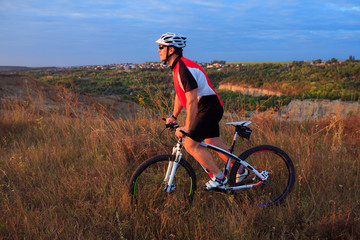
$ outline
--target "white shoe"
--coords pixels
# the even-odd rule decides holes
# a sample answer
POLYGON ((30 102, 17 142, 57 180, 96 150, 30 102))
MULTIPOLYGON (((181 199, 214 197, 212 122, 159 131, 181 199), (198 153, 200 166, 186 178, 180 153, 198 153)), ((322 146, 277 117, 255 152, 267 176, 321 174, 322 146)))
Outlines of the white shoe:
POLYGON ((245 168, 243 173, 239 174, 241 173, 237 173, 236 176, 236 183, 238 184, 242 182, 249 174, 249 171, 245 168))
POLYGON ((209 190, 208 191, 215 189, 221 189, 225 190, 226 188, 225 184, 226 184, 228 180, 226 176, 224 179, 225 180, 221 180, 217 178, 214 176, 212 179, 205 184, 205 190, 209 190))

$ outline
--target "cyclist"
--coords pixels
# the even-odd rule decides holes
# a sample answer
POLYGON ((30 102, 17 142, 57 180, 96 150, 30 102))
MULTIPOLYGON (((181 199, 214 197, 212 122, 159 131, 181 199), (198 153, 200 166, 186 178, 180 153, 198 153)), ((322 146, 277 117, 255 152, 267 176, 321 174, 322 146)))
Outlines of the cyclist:
MULTIPOLYGON (((223 115, 223 103, 213 88, 204 70, 196 63, 182 56, 183 49, 186 45, 186 37, 177 33, 165 33, 155 42, 159 44, 158 52, 160 56, 160 60, 170 65, 173 72, 173 78, 176 95, 173 113, 170 117, 166 119, 166 123, 176 122, 178 116, 184 107, 186 110, 186 118, 185 125, 176 130, 177 137, 185 137, 180 130, 188 133, 190 137, 186 138, 184 142, 184 146, 187 152, 192 155, 195 159, 209 171, 211 179, 205 186, 205 190, 220 189, 224 189, 227 182, 227 178, 221 170, 217 167, 211 154, 204 148, 199 145, 201 141, 226 149, 230 148, 222 142, 219 137, 219 122, 223 115)), ((248 173, 247 169, 241 168, 236 180, 239 182, 246 177, 248 173)), ((224 161, 227 161, 227 157, 223 154, 219 154, 224 161)))

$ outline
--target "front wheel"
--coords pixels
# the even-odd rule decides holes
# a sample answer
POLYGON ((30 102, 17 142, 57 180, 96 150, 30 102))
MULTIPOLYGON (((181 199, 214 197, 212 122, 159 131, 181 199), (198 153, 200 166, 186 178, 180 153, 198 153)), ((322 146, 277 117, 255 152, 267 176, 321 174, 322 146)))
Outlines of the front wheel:
MULTIPOLYGON (((248 189, 241 189, 236 191, 236 195, 242 199, 254 203, 252 202, 263 205, 270 205, 277 204, 283 201, 284 199, 293 187, 295 180, 295 172, 293 164, 289 156, 285 152, 278 148, 270 145, 261 145, 250 149, 242 153, 239 158, 247 162, 259 172, 267 171, 269 176, 266 182, 248 189)), ((253 172, 249 170, 249 174, 242 182, 238 183, 236 181, 236 175, 240 166, 240 162, 235 162, 230 173, 230 185, 235 186, 253 184, 260 181, 260 180, 253 172)))
POLYGON ((139 207, 143 206, 144 207, 151 210, 162 209, 170 206, 179 209, 186 207, 192 201, 194 193, 196 189, 196 178, 194 170, 188 162, 184 159, 181 160, 177 167, 175 176, 172 183, 171 190, 167 192, 165 189, 166 187, 164 180, 169 164, 170 163, 174 163, 175 157, 172 155, 160 155, 149 159, 142 163, 135 171, 131 178, 129 186, 129 193, 132 197, 134 203, 139 207))

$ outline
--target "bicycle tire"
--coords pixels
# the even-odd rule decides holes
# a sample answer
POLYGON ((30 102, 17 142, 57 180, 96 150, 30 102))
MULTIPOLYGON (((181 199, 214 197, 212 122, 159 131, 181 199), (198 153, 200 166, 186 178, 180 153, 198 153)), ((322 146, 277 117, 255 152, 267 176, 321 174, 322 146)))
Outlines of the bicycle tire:
MULTIPOLYGON (((241 200, 252 202, 262 205, 276 205, 281 203, 293 188, 295 180, 295 169, 291 159, 284 151, 279 148, 269 145, 260 145, 245 151, 238 157, 241 159, 249 163, 253 167, 259 171, 265 170, 269 172, 269 177, 267 182, 251 188, 244 189, 240 189, 234 192, 241 200)), ((240 162, 235 162, 232 167, 229 179, 231 187, 240 185, 253 184, 259 181, 259 179, 253 172, 249 170, 249 175, 240 184, 236 182, 236 175, 240 166, 240 162)))
POLYGON ((174 161, 175 157, 172 155, 158 155, 143 162, 134 172, 130 180, 129 189, 129 193, 132 198, 132 203, 140 207, 142 206, 147 209, 160 209, 171 206, 178 210, 187 206, 193 201, 194 192, 196 189, 196 175, 191 165, 184 159, 181 160, 177 168, 173 183, 175 186, 175 190, 169 193, 163 190, 163 182, 168 165, 170 161, 174 161))

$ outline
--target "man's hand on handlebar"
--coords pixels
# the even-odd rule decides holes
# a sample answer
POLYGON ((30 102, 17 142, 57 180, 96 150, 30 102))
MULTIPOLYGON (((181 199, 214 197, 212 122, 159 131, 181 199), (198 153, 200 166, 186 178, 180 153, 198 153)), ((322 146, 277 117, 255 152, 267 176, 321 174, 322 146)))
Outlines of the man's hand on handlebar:
POLYGON ((186 136, 189 136, 189 130, 184 127, 179 127, 179 125, 175 122, 177 121, 173 121, 173 118, 162 118, 162 120, 166 121, 166 125, 165 123, 166 128, 175 129, 176 129, 176 133, 175 134, 178 138, 182 138, 186 136), (169 120, 170 119, 172 120, 169 120))
POLYGON ((184 127, 178 127, 176 130, 175 135, 179 138, 183 138, 187 135, 189 134, 189 130, 184 127))
POLYGON ((172 123, 176 123, 176 119, 173 118, 173 117, 170 117, 166 118, 166 124, 172 123))
POLYGON ((162 118, 162 120, 164 120, 166 122, 165 125, 166 128, 175 129, 179 127, 179 125, 175 122, 177 121, 168 121, 169 118, 162 118))

